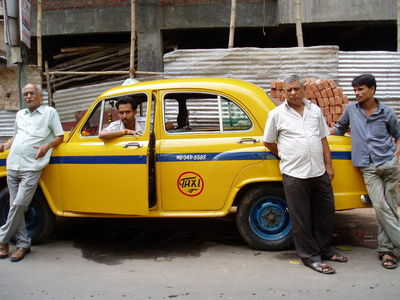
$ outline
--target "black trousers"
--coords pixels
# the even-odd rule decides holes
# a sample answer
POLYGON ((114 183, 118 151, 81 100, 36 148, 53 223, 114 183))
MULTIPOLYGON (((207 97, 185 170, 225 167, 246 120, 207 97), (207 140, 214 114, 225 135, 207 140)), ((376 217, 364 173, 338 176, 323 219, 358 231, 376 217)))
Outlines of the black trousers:
POLYGON ((322 176, 304 179, 302 179, 283 174, 283 181, 284 189, 293 228, 294 241, 297 253, 305 265, 320 261, 324 257, 331 257, 334 253, 331 247, 331 242, 334 225, 334 211, 335 213, 333 193, 331 182, 326 171, 322 176))

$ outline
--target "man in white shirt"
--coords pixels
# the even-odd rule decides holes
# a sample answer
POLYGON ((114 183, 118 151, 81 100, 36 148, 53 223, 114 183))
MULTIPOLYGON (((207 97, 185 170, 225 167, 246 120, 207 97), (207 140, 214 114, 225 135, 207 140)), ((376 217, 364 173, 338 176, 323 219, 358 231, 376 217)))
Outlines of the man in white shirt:
POLYGON ((339 262, 346 262, 348 258, 334 253, 330 245, 334 226, 334 202, 331 181, 334 175, 331 160, 331 156, 327 138, 329 131, 319 107, 304 98, 304 82, 299 75, 289 75, 284 79, 285 102, 271 111, 268 116, 263 137, 264 145, 274 154, 280 158, 280 168, 282 175, 284 189, 293 228, 293 236, 297 252, 304 264, 316 271, 326 274, 331 274, 336 271, 327 264, 322 262, 322 259, 339 262))
POLYGON ((99 133, 99 138, 106 139, 110 139, 127 135, 131 135, 138 136, 142 134, 143 130, 140 125, 136 116, 138 103, 134 101, 131 97, 127 96, 123 96, 116 102, 116 106, 120 119, 111 123, 104 129, 99 133))
POLYGON ((30 250, 31 240, 27 232, 25 224, 25 213, 28 208, 37 187, 42 170, 49 162, 53 148, 59 145, 63 140, 64 134, 58 114, 54 108, 41 105, 42 99, 42 88, 38 85, 29 83, 22 89, 23 95, 27 108, 21 110, 17 113, 14 128, 14 137, 5 143, 0 145, 0 153, 10 148, 10 152, 7 158, 7 181, 10 197, 10 209, 6 223, 0 229, 0 258, 6 258, 9 254, 9 240, 15 236, 17 249, 11 256, 11 261, 14 262, 20 261, 30 250))

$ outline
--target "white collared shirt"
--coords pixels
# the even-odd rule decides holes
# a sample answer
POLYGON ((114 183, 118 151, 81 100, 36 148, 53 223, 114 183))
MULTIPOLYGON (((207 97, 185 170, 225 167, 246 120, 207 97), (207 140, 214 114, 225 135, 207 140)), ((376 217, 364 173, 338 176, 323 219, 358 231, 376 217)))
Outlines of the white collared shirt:
POLYGON ((41 146, 51 141, 57 136, 62 136, 64 134, 58 113, 54 108, 47 106, 41 106, 32 112, 27 109, 23 109, 17 112, 14 127, 14 139, 7 160, 7 169, 19 171, 38 171, 43 169, 48 163, 53 149, 49 149, 45 156, 39 159, 35 159, 38 149, 33 148, 33 146, 41 146))
POLYGON ((264 132, 263 141, 269 143, 277 142, 278 153, 281 160, 280 165, 281 173, 302 179, 316 177, 323 175, 325 171, 325 167, 323 153, 323 149, 321 139, 329 135, 329 131, 320 108, 306 99, 303 99, 304 105, 303 117, 288 105, 287 101, 274 109, 269 113, 264 132))
MULTIPOLYGON (((111 131, 124 130, 125 128, 124 124, 123 124, 122 120, 119 120, 112 122, 103 130, 107 131, 111 131)), ((143 134, 143 130, 140 124, 139 125, 139 121, 141 121, 141 117, 135 117, 135 131, 136 131, 141 134, 143 134)))

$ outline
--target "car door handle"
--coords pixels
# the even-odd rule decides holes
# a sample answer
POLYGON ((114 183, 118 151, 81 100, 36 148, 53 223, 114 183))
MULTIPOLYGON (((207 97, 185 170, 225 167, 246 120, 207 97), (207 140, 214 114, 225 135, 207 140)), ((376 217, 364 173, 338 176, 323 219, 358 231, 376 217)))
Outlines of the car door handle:
POLYGON ((243 143, 251 142, 254 143, 259 143, 260 141, 259 139, 253 138, 243 138, 239 140, 236 142, 240 144, 243 143))
POLYGON ((125 144, 124 143, 123 148, 134 147, 140 148, 144 146, 140 143, 138 142, 130 142, 125 144))

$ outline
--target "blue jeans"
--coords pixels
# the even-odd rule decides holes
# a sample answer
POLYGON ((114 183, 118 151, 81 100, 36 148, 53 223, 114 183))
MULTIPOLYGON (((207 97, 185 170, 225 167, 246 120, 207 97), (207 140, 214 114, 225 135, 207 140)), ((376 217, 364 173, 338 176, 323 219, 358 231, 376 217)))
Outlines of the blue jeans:
POLYGON ((392 251, 395 247, 400 248, 400 221, 397 209, 398 181, 399 177, 398 160, 396 156, 390 160, 379 166, 370 165, 369 167, 364 167, 360 168, 363 175, 366 186, 378 219, 378 234, 377 238, 378 242, 378 252, 388 251, 392 251))

